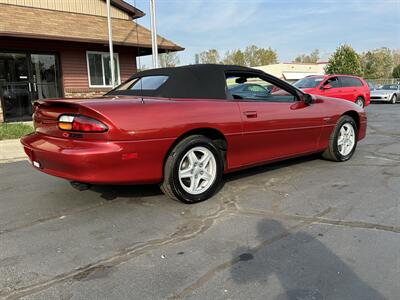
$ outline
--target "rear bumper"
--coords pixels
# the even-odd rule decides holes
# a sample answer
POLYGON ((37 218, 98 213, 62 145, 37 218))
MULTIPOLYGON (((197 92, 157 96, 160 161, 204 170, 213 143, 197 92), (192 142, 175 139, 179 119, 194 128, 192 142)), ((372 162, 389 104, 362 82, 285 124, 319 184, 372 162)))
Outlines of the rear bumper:
POLYGON ((173 139, 146 140, 144 141, 85 141, 65 139, 46 136, 38 133, 35 133, 22 138, 21 142, 27 155, 32 163, 35 162, 35 168, 47 174, 63 178, 68 180, 96 184, 122 184, 145 183, 156 183, 162 181, 162 173, 164 158, 169 148, 173 144, 173 139))

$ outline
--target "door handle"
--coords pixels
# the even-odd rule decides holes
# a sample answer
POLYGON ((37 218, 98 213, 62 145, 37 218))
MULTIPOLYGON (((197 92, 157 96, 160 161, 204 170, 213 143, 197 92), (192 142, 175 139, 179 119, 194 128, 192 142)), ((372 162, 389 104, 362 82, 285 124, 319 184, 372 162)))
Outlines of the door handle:
POLYGON ((255 111, 247 111, 243 113, 245 114, 244 115, 248 118, 257 118, 257 112, 255 111))

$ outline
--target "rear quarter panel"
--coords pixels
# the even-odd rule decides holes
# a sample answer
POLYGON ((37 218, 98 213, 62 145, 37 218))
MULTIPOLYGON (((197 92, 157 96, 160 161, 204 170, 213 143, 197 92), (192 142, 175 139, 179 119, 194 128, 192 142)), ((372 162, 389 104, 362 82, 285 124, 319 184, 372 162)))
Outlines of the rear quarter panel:
POLYGON ((115 128, 118 128, 118 132, 113 135, 112 140, 119 140, 146 141, 164 140, 168 141, 163 149, 159 149, 161 155, 165 157, 168 151, 176 140, 190 131, 196 129, 204 129, 211 128, 219 131, 226 137, 228 150, 227 155, 227 162, 228 168, 237 167, 239 163, 239 157, 238 150, 242 131, 242 127, 239 107, 237 102, 226 100, 182 99, 175 100, 169 99, 146 98, 142 101, 133 101, 127 98, 125 99, 121 98, 115 101, 108 101, 103 103, 97 102, 89 105, 90 108, 105 116, 106 119, 110 120, 115 128))

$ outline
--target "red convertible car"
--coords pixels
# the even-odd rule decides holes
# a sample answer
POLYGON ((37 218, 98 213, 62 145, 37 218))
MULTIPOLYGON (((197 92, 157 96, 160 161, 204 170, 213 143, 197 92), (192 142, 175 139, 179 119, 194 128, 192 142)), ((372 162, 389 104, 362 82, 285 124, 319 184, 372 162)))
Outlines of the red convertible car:
POLYGON ((90 184, 123 184, 160 183, 162 191, 172 198, 188 203, 202 201, 212 196, 217 190, 224 173, 265 163, 313 153, 323 153, 323 157, 335 161, 345 161, 351 158, 356 148, 357 141, 365 137, 367 120, 363 109, 351 102, 307 94, 287 83, 261 71, 239 66, 209 65, 193 65, 184 67, 155 69, 138 73, 104 96, 96 99, 64 99, 37 101, 34 105, 34 120, 35 132, 22 138, 21 142, 33 166, 40 171, 72 181, 90 184), (235 86, 242 85, 252 86, 251 82, 266 88, 253 88, 245 93, 235 94, 235 86))

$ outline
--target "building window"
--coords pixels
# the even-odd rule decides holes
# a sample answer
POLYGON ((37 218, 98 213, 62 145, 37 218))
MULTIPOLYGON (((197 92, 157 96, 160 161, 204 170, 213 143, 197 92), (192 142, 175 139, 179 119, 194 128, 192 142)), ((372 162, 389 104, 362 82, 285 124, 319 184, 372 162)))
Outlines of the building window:
MULTIPOLYGON (((110 56, 108 52, 91 52, 87 51, 87 63, 88 69, 89 87, 112 87, 111 71, 110 64, 110 56)), ((115 83, 116 85, 120 84, 119 58, 117 53, 114 53, 115 73, 115 83)))

